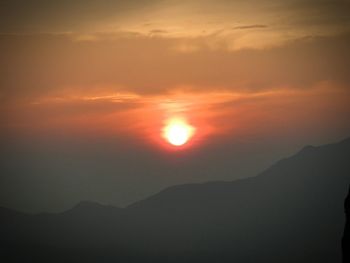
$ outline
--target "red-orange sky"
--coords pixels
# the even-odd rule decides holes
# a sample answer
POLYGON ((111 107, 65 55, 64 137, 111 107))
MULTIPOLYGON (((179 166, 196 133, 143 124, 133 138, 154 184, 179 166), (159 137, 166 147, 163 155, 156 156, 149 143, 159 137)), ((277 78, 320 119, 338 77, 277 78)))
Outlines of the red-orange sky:
POLYGON ((321 144, 338 140, 350 135, 350 36, 349 1, 243 1, 218 0, 188 1, 90 1, 72 3, 64 1, 22 1, 4 2, 0 12, 2 22, 0 26, 0 132, 1 158, 4 163, 0 185, 2 185, 0 203, 24 210, 60 209, 82 199, 91 199, 104 203, 123 205, 175 183, 200 182, 211 180, 229 180, 254 175, 278 159, 295 152, 306 144, 321 144), (162 130, 167 121, 174 117, 185 118, 196 130, 186 147, 175 150, 162 138, 162 130), (51 193, 45 204, 40 198, 47 192, 51 193), (33 190, 38 194, 28 198, 33 190))

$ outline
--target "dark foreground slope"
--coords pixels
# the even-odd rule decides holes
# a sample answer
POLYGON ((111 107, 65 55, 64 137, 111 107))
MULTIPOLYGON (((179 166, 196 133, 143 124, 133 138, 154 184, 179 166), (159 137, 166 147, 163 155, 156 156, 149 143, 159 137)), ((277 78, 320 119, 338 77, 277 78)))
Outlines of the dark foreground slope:
POLYGON ((349 188, 349 192, 346 199, 345 200, 344 205, 346 217, 346 222, 345 226, 344 231, 342 242, 343 262, 345 263, 350 262, 350 186, 349 188))
POLYGON ((318 147, 308 146, 292 157, 280 161, 257 177, 231 182, 219 182, 171 187, 149 198, 122 209, 101 206, 90 203, 84 203, 62 214, 25 215, 4 209, 0 210, 0 230, 1 254, 10 262, 160 262, 255 262, 341 262, 341 241, 345 220, 343 204, 350 180, 350 139, 335 144, 318 147))

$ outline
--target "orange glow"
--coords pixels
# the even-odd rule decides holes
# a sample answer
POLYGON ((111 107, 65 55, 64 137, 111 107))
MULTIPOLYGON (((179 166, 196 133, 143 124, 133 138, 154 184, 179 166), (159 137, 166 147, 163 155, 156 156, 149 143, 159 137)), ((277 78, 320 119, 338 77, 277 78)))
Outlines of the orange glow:
POLYGON ((348 105, 349 91, 332 83, 322 83, 308 89, 281 89, 251 92, 219 90, 215 91, 192 91, 188 88, 178 89, 165 94, 142 94, 111 90, 83 92, 77 89, 61 93, 55 93, 27 98, 14 98, 0 105, 1 113, 5 112, 8 118, 1 118, 0 131, 6 131, 23 136, 65 136, 70 136, 80 138, 123 138, 131 143, 135 142, 164 151, 173 152, 194 149, 229 138, 245 138, 249 136, 264 135, 269 136, 283 134, 296 129, 313 131, 314 127, 323 128, 322 125, 348 123, 349 109, 348 105), (308 101, 313 100, 312 108, 308 101), (285 122, 288 118, 288 127, 285 122))
POLYGON ((163 137, 171 144, 175 146, 181 146, 187 143, 190 138, 194 135, 195 129, 194 127, 190 125, 183 119, 178 118, 174 118, 169 120, 167 124, 163 129, 163 137))

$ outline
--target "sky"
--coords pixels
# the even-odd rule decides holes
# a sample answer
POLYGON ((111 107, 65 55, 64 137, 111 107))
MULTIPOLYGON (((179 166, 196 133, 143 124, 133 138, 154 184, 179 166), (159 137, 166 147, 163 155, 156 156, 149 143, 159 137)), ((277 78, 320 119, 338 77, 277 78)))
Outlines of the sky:
POLYGON ((155 193, 171 185, 212 181, 229 181, 256 175, 279 159, 292 155, 306 145, 320 145, 334 142, 350 136, 350 15, 350 0, 290 0, 284 1, 270 0, 191 0, 69 1, 16 0, 0 2, 0 205, 28 212, 63 211, 84 199, 122 207, 155 193), (163 136, 164 127, 174 118, 180 118, 193 128, 193 136, 181 147, 171 146, 163 136))

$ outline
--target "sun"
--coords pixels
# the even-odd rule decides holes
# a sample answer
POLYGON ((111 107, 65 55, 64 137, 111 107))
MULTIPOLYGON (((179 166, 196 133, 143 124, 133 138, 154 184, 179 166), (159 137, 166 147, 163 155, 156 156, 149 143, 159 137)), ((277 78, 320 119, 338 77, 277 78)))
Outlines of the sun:
POLYGON ((163 136, 168 142, 174 146, 181 146, 187 143, 192 136, 193 136, 195 129, 193 126, 189 125, 186 121, 182 119, 175 118, 169 120, 163 130, 163 136))

